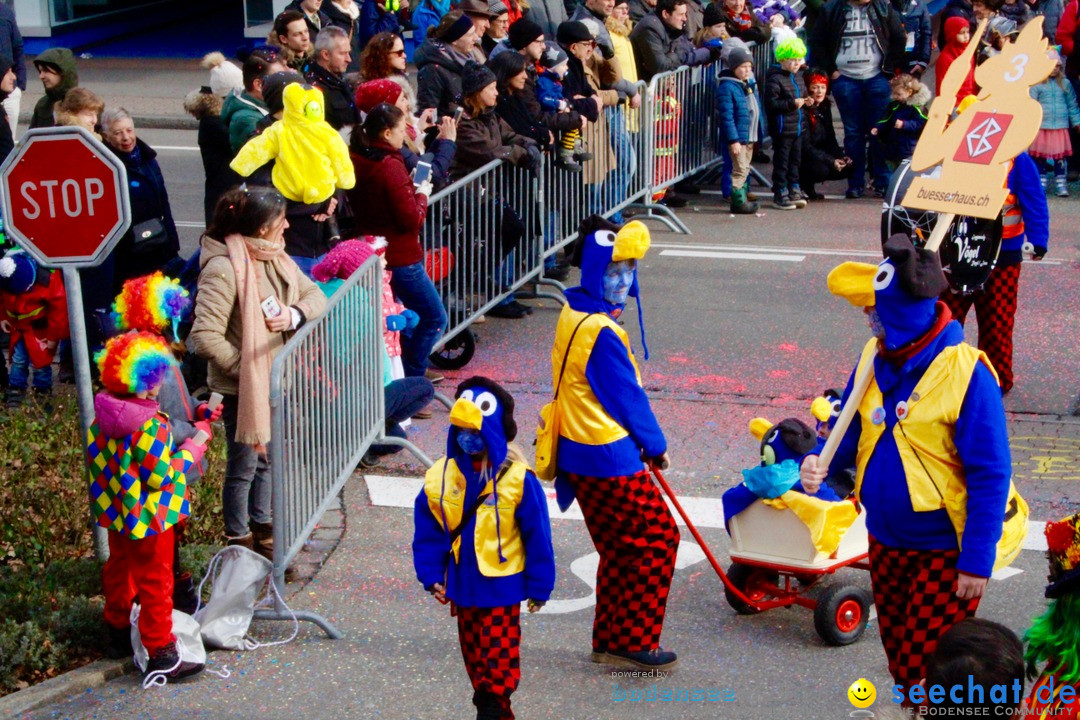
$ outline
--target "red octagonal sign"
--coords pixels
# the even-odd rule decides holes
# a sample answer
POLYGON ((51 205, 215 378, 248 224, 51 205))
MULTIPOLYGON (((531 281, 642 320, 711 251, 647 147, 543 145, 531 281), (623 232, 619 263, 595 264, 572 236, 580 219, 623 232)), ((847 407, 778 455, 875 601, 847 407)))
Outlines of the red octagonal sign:
POLYGON ((39 262, 46 266, 92 267, 103 261, 131 224, 126 169, 120 160, 98 140, 80 126, 29 130, 0 169, 0 202, 8 234, 39 262))

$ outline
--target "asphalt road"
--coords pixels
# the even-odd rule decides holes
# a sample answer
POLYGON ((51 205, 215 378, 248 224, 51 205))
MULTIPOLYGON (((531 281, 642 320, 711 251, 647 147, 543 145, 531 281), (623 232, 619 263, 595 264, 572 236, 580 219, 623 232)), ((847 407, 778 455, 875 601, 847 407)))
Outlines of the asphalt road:
MULTIPOLYGON (((809 399, 826 387, 842 386, 868 333, 861 314, 825 290, 826 272, 844 260, 878 261, 878 206, 874 201, 825 201, 794 212, 765 209, 760 217, 733 218, 712 198, 703 198, 697 211, 679 211, 695 234, 679 236, 658 228, 640 274, 651 359, 642 364, 643 377, 670 443, 673 466, 667 476, 680 496, 717 499, 758 456, 746 423, 755 416, 809 418, 809 399)), ((342 543, 315 580, 292 599, 294 607, 323 612, 345 632, 345 638, 331 643, 308 625, 290 645, 212 656, 213 665, 233 671, 228 681, 206 675, 195 682, 143 693, 132 678, 120 679, 34 715, 41 718, 184 717, 243 718, 469 718, 471 693, 458 651, 454 621, 416 585, 410 565, 411 512, 392 503, 373 505, 366 480, 357 474, 344 491, 348 530, 342 543)), ((888 675, 874 620, 860 641, 844 648, 826 646, 815 633, 812 612, 799 608, 738 617, 725 602, 717 578, 685 530, 662 643, 680 654, 680 665, 665 678, 630 680, 588 660, 591 617, 588 534, 581 520, 552 519, 559 574, 554 598, 562 610, 529 617, 523 622, 523 682, 513 701, 519 718, 845 718, 852 709, 845 689, 861 676, 877 684, 877 708, 889 704, 888 675), (730 692, 731 702, 633 702, 619 699, 621 690, 648 690, 654 683, 661 688, 730 692)), ((1053 199, 1050 253, 1044 263, 1024 263, 1017 317, 1017 385, 1006 400, 1017 483, 1038 520, 1055 519, 1080 508, 1080 418, 1075 417, 1080 376, 1075 358, 1080 328, 1080 245, 1073 230, 1080 219, 1080 203, 1053 199)), ((558 307, 547 300, 530 302, 535 314, 521 321, 491 320, 478 328, 477 358, 442 386, 450 393, 454 380, 481 373, 502 381, 518 400, 518 424, 528 429, 550 391, 550 344, 558 307)), ((194 248, 202 223, 200 158, 194 148, 194 132, 146 131, 142 136, 157 148, 186 251, 194 248)), ((1045 558, 1036 548, 1022 552, 1012 570, 991 582, 979 615, 1002 622, 1020 634, 1044 607, 1045 558)), ((432 420, 415 422, 410 436, 434 457, 445 444, 446 414, 439 409, 432 420)), ((416 462, 401 456, 377 473, 400 477, 403 488, 423 471, 416 462)), ((715 516, 702 532, 707 543, 726 565, 729 541, 715 516)), ((870 586, 867 573, 847 569, 831 581, 870 586)), ((265 640, 289 629, 257 622, 254 633, 265 640)), ((635 312, 625 318, 630 338, 638 345, 635 312)), ((1030 545, 1035 546, 1042 527, 1033 524, 1030 545)))

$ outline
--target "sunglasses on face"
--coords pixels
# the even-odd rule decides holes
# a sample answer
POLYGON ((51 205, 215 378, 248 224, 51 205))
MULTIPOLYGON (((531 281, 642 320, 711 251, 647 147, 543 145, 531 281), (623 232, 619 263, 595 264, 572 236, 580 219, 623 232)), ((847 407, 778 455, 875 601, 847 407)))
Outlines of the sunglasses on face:
POLYGON ((406 55, 406 51, 403 49, 398 49, 396 50, 391 50, 388 54, 395 56, 402 56, 402 57, 406 55))

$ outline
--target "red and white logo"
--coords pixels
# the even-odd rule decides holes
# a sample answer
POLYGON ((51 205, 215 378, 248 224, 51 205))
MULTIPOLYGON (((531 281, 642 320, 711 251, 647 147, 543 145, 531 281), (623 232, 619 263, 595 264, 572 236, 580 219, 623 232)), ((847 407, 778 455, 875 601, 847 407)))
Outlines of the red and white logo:
POLYGON ((1000 113, 976 112, 968 129, 954 156, 954 161, 974 164, 989 165, 1002 141, 1014 116, 1000 113))

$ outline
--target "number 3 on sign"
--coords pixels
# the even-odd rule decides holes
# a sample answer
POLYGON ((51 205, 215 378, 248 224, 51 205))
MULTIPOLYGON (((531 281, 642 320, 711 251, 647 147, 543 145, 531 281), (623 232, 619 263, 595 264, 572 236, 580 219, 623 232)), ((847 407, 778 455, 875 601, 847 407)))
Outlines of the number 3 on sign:
POLYGON ((1018 82, 1023 76, 1030 57, 1026 54, 1017 54, 1012 60, 1013 70, 1004 74, 1004 79, 1008 82, 1018 82))

